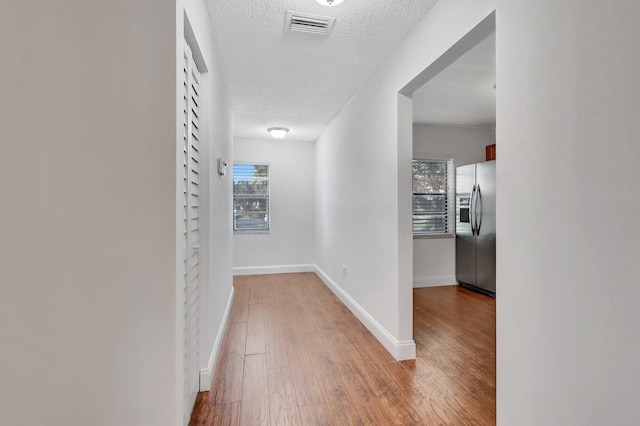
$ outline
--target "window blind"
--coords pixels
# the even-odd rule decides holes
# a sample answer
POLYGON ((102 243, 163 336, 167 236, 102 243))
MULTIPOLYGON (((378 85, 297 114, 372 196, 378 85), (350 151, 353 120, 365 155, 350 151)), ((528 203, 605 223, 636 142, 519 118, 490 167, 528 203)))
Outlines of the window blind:
POLYGON ((234 231, 257 232, 266 232, 270 230, 269 210, 270 206, 269 199, 269 165, 263 164, 242 164, 236 163, 233 167, 233 196, 234 208, 233 227, 234 231))
POLYGON ((452 235, 454 227, 453 196, 453 183, 454 173, 452 160, 414 160, 412 165, 413 183, 413 235, 452 235))

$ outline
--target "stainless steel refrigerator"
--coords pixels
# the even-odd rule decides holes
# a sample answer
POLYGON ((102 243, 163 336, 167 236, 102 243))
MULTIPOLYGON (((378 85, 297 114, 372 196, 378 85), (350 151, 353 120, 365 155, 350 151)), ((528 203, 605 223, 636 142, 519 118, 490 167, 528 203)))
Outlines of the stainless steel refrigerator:
POLYGON ((456 279, 462 285, 489 295, 495 296, 496 284, 496 176, 495 160, 487 162, 458 167, 456 174, 456 279))

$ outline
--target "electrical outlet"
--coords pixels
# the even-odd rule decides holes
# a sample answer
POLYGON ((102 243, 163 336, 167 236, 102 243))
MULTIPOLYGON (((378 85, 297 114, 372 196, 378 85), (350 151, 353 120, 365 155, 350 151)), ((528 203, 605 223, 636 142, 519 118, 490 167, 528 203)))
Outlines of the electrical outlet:
POLYGON ((342 274, 345 279, 347 276, 347 266, 343 264, 342 267, 342 274))

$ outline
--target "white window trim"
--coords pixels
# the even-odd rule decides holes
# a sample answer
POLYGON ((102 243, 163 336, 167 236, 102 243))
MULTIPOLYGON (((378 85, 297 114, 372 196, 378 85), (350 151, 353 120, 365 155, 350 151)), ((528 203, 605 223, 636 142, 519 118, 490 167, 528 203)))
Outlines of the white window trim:
MULTIPOLYGON (((448 207, 448 232, 439 234, 417 234, 413 232, 413 214, 412 217, 412 234, 414 240, 421 239, 448 239, 455 238, 455 228, 456 224, 455 213, 455 196, 456 192, 455 183, 455 174, 456 168, 453 156, 445 154, 427 153, 414 153, 411 169, 412 182, 413 184, 413 161, 445 161, 450 162, 447 179, 448 183, 447 197, 448 207)), ((413 204, 413 189, 412 191, 412 206, 413 204)))
POLYGON ((267 226, 267 230, 247 229, 243 229, 235 230, 235 210, 232 214, 232 228, 234 235, 263 234, 263 235, 270 234, 271 230, 271 187, 272 183, 271 178, 271 163, 269 162, 252 161, 242 160, 234 160, 232 166, 232 210, 235 206, 235 193, 233 189, 233 166, 238 165, 245 165, 268 166, 269 170, 268 177, 268 191, 267 226))

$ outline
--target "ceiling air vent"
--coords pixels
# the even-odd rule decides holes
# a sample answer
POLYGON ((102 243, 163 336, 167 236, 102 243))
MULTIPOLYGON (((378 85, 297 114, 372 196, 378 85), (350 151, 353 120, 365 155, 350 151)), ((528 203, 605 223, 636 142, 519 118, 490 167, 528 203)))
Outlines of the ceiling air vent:
POLYGON ((300 32, 324 36, 328 36, 332 28, 336 18, 297 12, 287 11, 286 18, 286 30, 293 32, 300 32))

